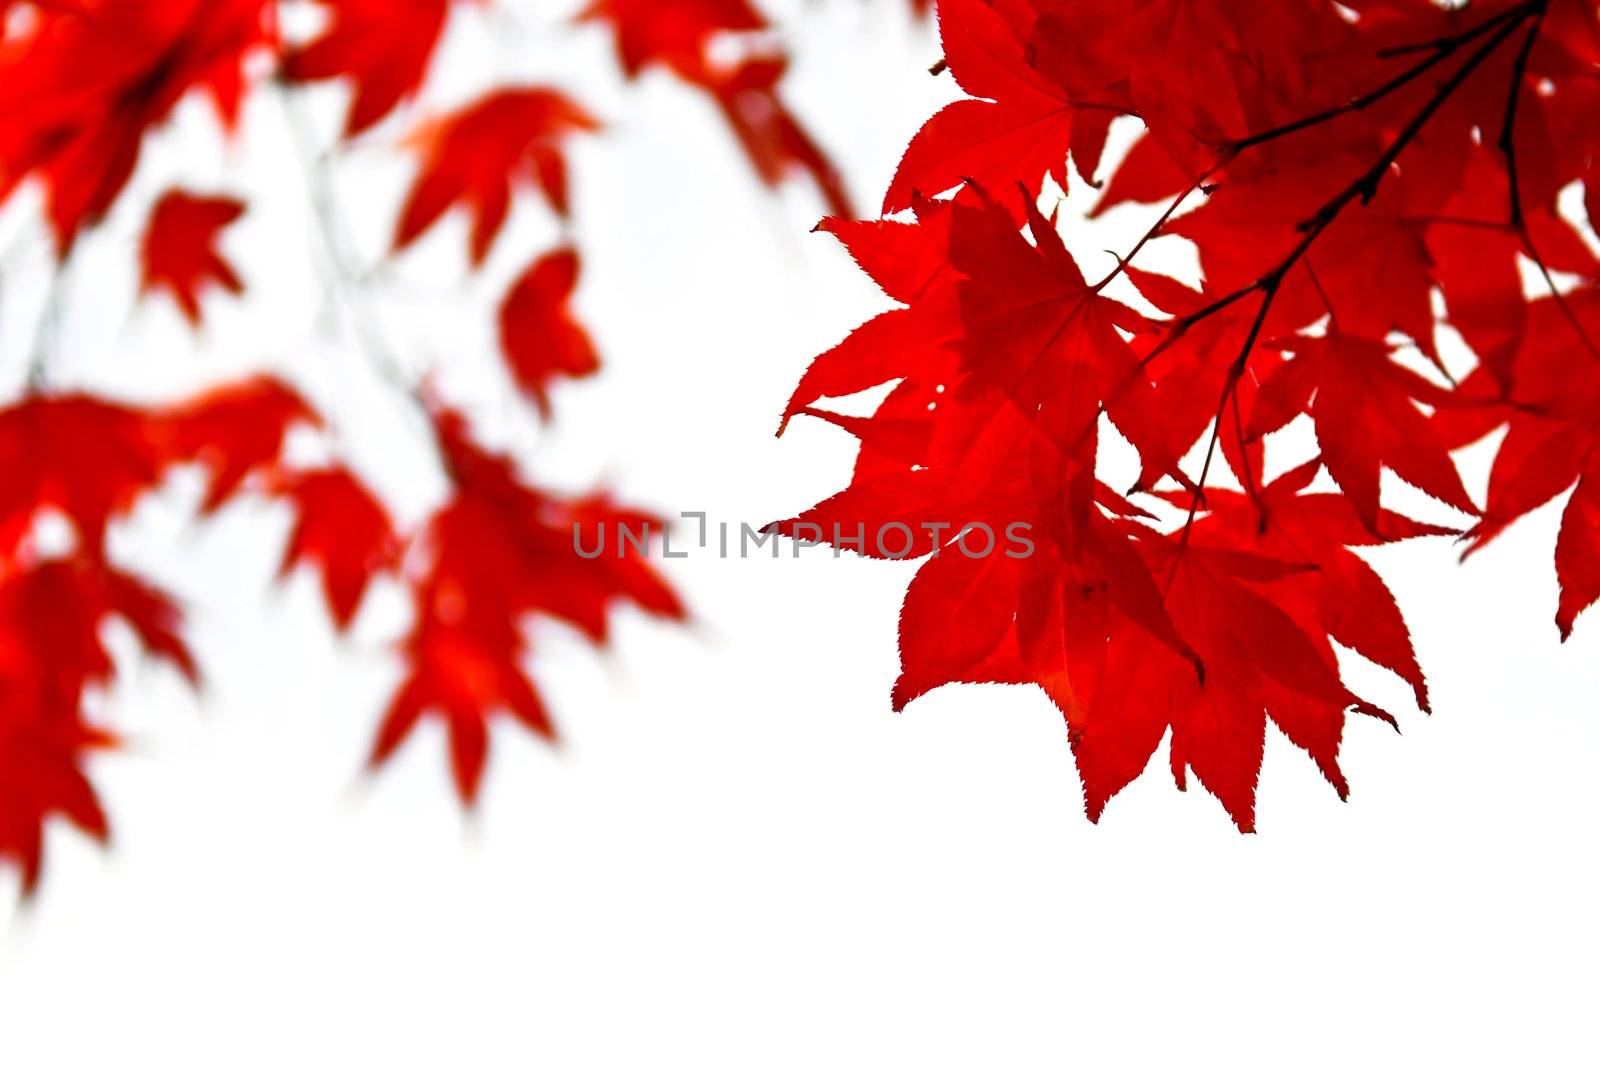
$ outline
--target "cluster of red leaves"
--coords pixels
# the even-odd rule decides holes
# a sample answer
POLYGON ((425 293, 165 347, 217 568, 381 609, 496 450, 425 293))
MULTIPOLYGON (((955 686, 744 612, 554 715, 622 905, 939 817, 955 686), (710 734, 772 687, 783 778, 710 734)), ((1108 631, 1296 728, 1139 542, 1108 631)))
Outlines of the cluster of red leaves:
POLYGON ((916 528, 925 562, 902 610, 896 708, 947 682, 1038 684, 1063 712, 1091 819, 1146 766, 1165 736, 1179 787, 1191 771, 1244 831, 1252 828, 1267 723, 1307 752, 1343 797, 1339 750, 1349 712, 1394 718, 1347 687, 1335 651, 1343 646, 1404 679, 1425 711, 1429 694, 1399 607, 1378 575, 1352 549, 1451 531, 1395 513, 1380 487, 1383 470, 1467 517, 1473 546, 1574 485, 1556 550, 1561 633, 1600 595, 1600 349, 1600 260, 1557 198, 1580 182, 1591 227, 1600 220, 1600 5, 1594 0, 1483 0, 1449 9, 1428 0, 1318 0, 1244 5, 1222 0, 938 0, 945 64, 969 97, 937 113, 913 139, 884 199, 885 220, 826 225, 897 304, 812 364, 786 410, 827 418, 861 440, 851 485, 784 526, 815 523, 839 546, 895 522, 916 528), (1093 211, 1142 202, 1157 219, 1144 238, 1091 279, 1038 204, 1047 177, 1066 190, 1069 165, 1102 191, 1093 211), (966 525, 1031 525, 1031 556, 958 554, 953 538, 966 525), (1461 481, 1451 452, 1507 425, 1483 503, 1461 481), (1314 457, 1274 458, 1294 466, 1268 481, 1266 443, 1302 415, 1316 434, 1314 457), (1112 430, 1136 449, 1142 472, 1126 494, 1107 486, 1102 443, 1112 430), (1199 289, 1140 265, 1146 251, 1186 242, 1201 267, 1199 289), (893 385, 871 418, 848 418, 816 408, 820 399, 893 385), (1129 152, 1108 168, 1107 137, 1116 121, 1143 126, 1129 152), (1439 346, 1454 334, 1477 361, 1458 384, 1439 346))
POLYGON ((295 518, 281 568, 286 575, 301 565, 316 570, 334 623, 348 629, 372 581, 385 574, 402 574, 416 591, 419 617, 404 647, 408 670, 374 748, 374 762, 387 757, 422 714, 445 717, 454 742, 454 770, 464 799, 473 799, 485 758, 488 720, 503 709, 548 737, 552 727, 525 672, 524 624, 534 614, 565 620, 603 644, 610 608, 625 600, 663 617, 682 617, 682 607, 638 551, 587 561, 574 553, 574 527, 640 528, 650 520, 612 505, 603 495, 568 501, 520 482, 509 463, 473 445, 462 417, 445 408, 434 409, 435 427, 454 487, 451 498, 417 534, 398 533, 387 510, 353 473, 338 464, 305 470, 284 461, 285 440, 295 426, 318 427, 321 419, 292 389, 273 379, 251 379, 170 407, 136 409, 77 394, 32 397, 0 413, 0 646, 0 856, 20 865, 27 888, 38 878, 44 820, 58 814, 99 838, 107 833, 106 819, 81 768, 89 753, 116 743, 90 716, 91 697, 112 685, 116 672, 103 635, 108 620, 124 621, 146 650, 196 680, 199 672, 179 633, 180 610, 170 596, 117 568, 106 555, 107 530, 179 466, 197 466, 206 478, 202 510, 213 513, 244 492, 287 504, 295 518), (46 517, 68 525, 70 540, 40 538, 46 517))
MULTIPOLYGON (((259 378, 223 387, 183 405, 141 408, 48 391, 37 382, 0 417, 0 858, 17 863, 29 888, 38 878, 44 824, 56 815, 101 838, 108 824, 83 770, 90 753, 116 744, 95 709, 117 676, 104 631, 120 620, 150 653, 196 678, 198 670, 179 635, 180 610, 168 595, 119 569, 106 554, 107 529, 179 466, 198 466, 208 477, 202 512, 217 511, 243 492, 278 500, 294 515, 282 570, 315 569, 334 624, 348 630, 376 578, 393 575, 413 594, 416 619, 401 647, 405 672, 372 750, 375 764, 388 757, 423 716, 439 716, 449 729, 454 777, 463 800, 477 796, 492 718, 503 712, 547 738, 554 728, 527 673, 529 619, 557 619, 604 644, 612 610, 626 603, 663 618, 682 618, 684 608, 636 548, 591 561, 575 554, 574 532, 597 527, 646 534, 661 524, 600 494, 570 497, 543 492, 473 441, 463 418, 442 401, 426 400, 451 492, 417 531, 399 531, 379 497, 340 462, 309 470, 287 464, 282 451, 290 429, 321 427, 317 413, 286 385, 259 378), (39 534, 70 529, 67 547, 39 534)), ((451 0, 304 0, 321 18, 309 40, 281 34, 276 0, 3 0, 0 4, 0 202, 31 180, 42 191, 56 252, 63 260, 122 197, 148 138, 192 95, 207 97, 230 132, 247 100, 270 87, 334 81, 350 91, 342 141, 369 134, 422 89, 453 11, 451 0)), ((489 258, 519 192, 534 191, 560 217, 572 212, 566 151, 571 140, 600 126, 583 105, 551 87, 499 86, 454 111, 415 123, 404 145, 418 157, 417 174, 396 218, 392 252, 407 248, 454 209, 471 217, 468 259, 475 270, 489 258)), ((627 76, 657 66, 711 96, 765 184, 807 175, 837 215, 849 211, 835 171, 778 95, 787 58, 745 0, 601 0, 580 18, 610 27, 627 76)), ((553 380, 594 374, 600 357, 572 305, 580 271, 579 252, 567 246, 538 255, 507 291, 498 314, 502 355, 510 378, 547 419, 553 380)), ((244 294, 245 280, 221 250, 224 231, 248 210, 235 198, 173 188, 153 205, 139 250, 143 291, 167 295, 193 325, 202 322, 207 290, 244 294)))
POLYGON ((94 836, 105 837, 107 821, 81 768, 89 752, 112 745, 115 737, 91 721, 85 705, 113 682, 116 668, 105 644, 104 626, 113 619, 129 625, 144 650, 173 664, 192 680, 198 673, 179 633, 180 611, 167 595, 118 569, 106 556, 107 529, 179 464, 201 465, 208 475, 207 506, 214 509, 271 470, 289 426, 315 418, 291 391, 272 380, 254 380, 166 409, 137 409, 80 395, 35 396, 0 412, 0 454, 6 475, 0 489, 0 782, 0 857, 16 861, 29 888, 40 873, 43 822, 53 815, 63 816, 94 836), (41 521, 49 516, 71 528, 63 547, 41 538, 41 521))
POLYGON ((145 136, 168 117, 178 102, 193 90, 208 94, 225 124, 236 122, 247 85, 246 64, 255 55, 275 48, 274 5, 264 0, 166 0, 134 4, 121 0, 64 0, 50 3, 13 3, 6 35, 0 41, 0 196, 9 195, 22 180, 37 174, 47 194, 49 216, 60 251, 65 252, 83 227, 101 219, 134 172, 145 136))

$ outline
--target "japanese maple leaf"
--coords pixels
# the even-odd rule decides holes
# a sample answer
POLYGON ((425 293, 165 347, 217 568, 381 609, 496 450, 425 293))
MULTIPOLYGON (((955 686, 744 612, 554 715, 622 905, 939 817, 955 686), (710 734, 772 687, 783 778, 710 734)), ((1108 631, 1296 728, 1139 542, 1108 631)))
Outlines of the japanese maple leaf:
MULTIPOLYGON (((1385 534, 1376 537, 1346 495, 1306 490, 1322 466, 1320 457, 1294 468, 1253 495, 1210 487, 1205 494, 1205 513, 1190 536, 1199 545, 1245 546, 1271 559, 1305 566, 1307 570, 1284 578, 1274 588, 1280 606, 1287 608, 1296 619, 1311 622, 1336 641, 1389 670, 1412 687, 1419 709, 1430 711, 1427 685, 1413 648, 1409 630, 1390 590, 1374 569, 1351 549, 1418 537, 1460 534, 1455 530, 1421 523, 1383 509, 1378 526, 1385 534)), ((1168 500, 1187 508, 1189 494, 1166 493, 1168 500)))
POLYGON ((536 184, 557 214, 565 215, 570 208, 564 143, 572 134, 599 129, 599 123, 573 100, 555 90, 535 88, 501 89, 451 114, 425 125, 416 139, 422 157, 421 168, 411 188, 396 228, 395 248, 405 248, 436 223, 453 204, 468 208, 473 218, 469 253, 474 264, 482 264, 508 215, 515 186, 522 183, 536 184))
POLYGON ((830 214, 853 216, 846 188, 829 159, 778 95, 778 85, 787 68, 787 59, 766 41, 755 40, 753 48, 739 60, 729 61, 714 55, 711 46, 716 38, 733 33, 749 41, 768 25, 746 0, 597 0, 581 13, 580 20, 608 22, 615 35, 619 58, 627 77, 634 78, 650 65, 660 65, 688 83, 704 90, 715 100, 761 180, 774 188, 794 170, 811 175, 826 200, 830 214))
POLYGON ((900 626, 901 674, 894 687, 893 706, 898 711, 919 696, 948 683, 1037 684, 1075 723, 1088 703, 1115 626, 1130 625, 1142 638, 1167 645, 1197 673, 1195 658, 1161 606, 1161 594, 1145 563, 1119 526, 1096 513, 1071 549, 1045 539, 991 554, 978 554, 957 540, 937 550, 912 581, 902 610, 900 626))
MULTIPOLYGON (((1545 268, 1592 278, 1600 277, 1600 262, 1555 207, 1523 198, 1521 233, 1510 221, 1511 188, 1501 163, 1484 150, 1475 150, 1461 175, 1461 185, 1427 228, 1427 244, 1432 273, 1445 300, 1447 319, 1503 388, 1511 387, 1512 367, 1526 331, 1528 306, 1521 275, 1529 247, 1536 249, 1545 268)), ((1600 134, 1598 126, 1593 135, 1573 137, 1575 144, 1591 144, 1600 134)))
POLYGON ((135 4, 111 0, 86 0, 81 5, 51 7, 29 36, 0 51, 0 196, 9 195, 23 179, 35 174, 46 188, 49 218, 60 252, 69 248, 80 229, 103 216, 131 177, 146 132, 166 119, 178 101, 194 89, 207 92, 228 124, 236 118, 245 87, 244 62, 273 43, 272 6, 264 0, 169 0, 135 4))
POLYGON ((579 257, 573 249, 561 249, 538 259, 515 283, 502 303, 499 315, 501 348, 517 384, 534 399, 543 415, 550 417, 548 386, 557 375, 578 378, 594 374, 601 363, 589 335, 570 309, 579 271, 579 257))
POLYGON ((1434 424, 1446 443, 1459 446, 1505 424, 1508 428, 1493 462, 1482 520, 1469 534, 1469 553, 1481 548, 1520 518, 1571 488, 1572 493, 1564 509, 1555 551, 1555 563, 1560 594, 1555 620, 1563 639, 1569 638, 1578 615, 1600 598, 1600 418, 1600 361, 1593 346, 1600 333, 1600 288, 1588 287, 1560 299, 1545 298, 1528 305, 1526 334, 1510 368, 1513 392, 1505 398, 1490 369, 1482 368, 1462 384, 1461 393, 1478 407, 1435 414, 1434 424))
POLYGON ((1057 0, 1040 6, 1041 16, 1032 38, 1038 66, 1080 98, 1115 102, 1142 119, 1151 137, 1190 176, 1216 162, 1217 151, 1239 138, 1318 109, 1306 106, 1308 99, 1339 102, 1359 95, 1376 49, 1360 39, 1334 5, 1300 4, 1242 7, 1229 0, 1155 0, 1134 4, 1110 4, 1095 0, 1057 0))
POLYGON ((348 79, 353 89, 344 129, 347 139, 365 132, 420 90, 446 22, 451 0, 317 0, 328 16, 323 30, 313 41, 289 50, 284 59, 284 76, 297 81, 348 79))
MULTIPOLYGON (((1380 527, 1388 534, 1376 538, 1344 495, 1306 492, 1322 463, 1316 459, 1292 470, 1254 495, 1207 488, 1206 513, 1165 544, 1141 542, 1157 574, 1165 574, 1165 601, 1179 634, 1191 641, 1206 671, 1202 679, 1186 673, 1167 651, 1146 647, 1107 671, 1088 729, 1073 742, 1093 818, 1114 793, 1140 772, 1170 723, 1173 771, 1181 788, 1188 768, 1217 796, 1242 830, 1253 829, 1255 788, 1267 719, 1308 754, 1343 799, 1349 787, 1337 759, 1350 709, 1396 725, 1393 716, 1356 696, 1341 683, 1331 641, 1337 641, 1393 672, 1411 686, 1421 709, 1429 710, 1427 688, 1403 618, 1388 588, 1368 564, 1348 548, 1392 540, 1453 533, 1384 511, 1380 527)), ((1167 495, 1180 506, 1193 501, 1186 491, 1167 495)))
POLYGON ((936 379, 929 387, 940 385, 952 359, 944 343, 958 336, 960 321, 955 285, 959 277, 949 263, 950 210, 946 202, 922 202, 917 222, 825 220, 818 228, 833 234, 890 298, 904 306, 881 314, 864 324, 841 343, 813 360, 787 404, 779 427, 780 436, 790 420, 825 397, 846 397, 911 374, 936 379))
POLYGON ((602 531, 619 540, 618 525, 644 536, 652 519, 613 506, 605 497, 569 500, 531 488, 519 479, 509 459, 486 452, 470 439, 463 418, 447 409, 436 412, 439 442, 455 487, 454 497, 433 516, 421 538, 425 562, 413 579, 419 617, 402 648, 408 671, 384 718, 373 749, 372 763, 380 764, 393 754, 425 715, 443 718, 450 734, 452 775, 463 801, 475 801, 487 758, 489 720, 505 712, 539 735, 554 738, 553 724, 524 665, 529 654, 525 618, 537 614, 568 621, 598 643, 607 639, 609 614, 618 604, 631 603, 658 616, 681 618, 683 606, 634 545, 620 542, 593 558, 578 555, 576 539, 591 548, 602 531))
POLYGON ((25 545, 38 512, 51 508, 71 520, 87 553, 98 553, 110 521, 129 510, 140 496, 160 482, 167 460, 155 423, 142 411, 76 394, 56 396, 32 396, 0 411, 0 557, 9 558, 25 545))
POLYGON ((355 474, 342 466, 314 471, 282 473, 272 484, 272 490, 290 503, 295 519, 279 572, 285 576, 302 564, 319 571, 325 599, 336 626, 348 630, 373 579, 398 565, 401 544, 387 509, 355 474))
POLYGON ((1144 642, 1135 634, 1113 633, 1105 669, 1071 744, 1083 778, 1090 818, 1097 818, 1106 800, 1139 773, 1169 727, 1171 768, 1180 789, 1189 770, 1217 797, 1242 832, 1255 827, 1255 792, 1269 719, 1292 742, 1307 751, 1342 798, 1349 790, 1336 761, 1347 711, 1354 709, 1392 723, 1393 717, 1359 698, 1343 684, 1321 606, 1296 587, 1315 567, 1261 553, 1251 528, 1241 534, 1226 526, 1204 540, 1179 534, 1166 541, 1144 540, 1139 544, 1163 586, 1166 608, 1178 633, 1191 644, 1205 672, 1198 674, 1168 646, 1144 642))
POLYGON ((853 216, 850 198, 841 179, 829 159, 779 97, 777 88, 788 64, 781 58, 756 58, 730 67, 711 67, 700 83, 712 94, 763 183, 776 188, 793 171, 809 174, 823 194, 830 215, 853 216))
POLYGON ((0 692, 7 700, 0 712, 0 859, 10 859, 21 868, 24 890, 33 890, 41 870, 44 822, 55 816, 62 816, 96 839, 106 838, 107 819, 81 766, 89 753, 114 745, 112 735, 87 723, 81 707, 88 689, 108 686, 117 671, 103 640, 104 626, 113 618, 124 620, 147 651, 171 663, 193 682, 197 668, 178 634, 179 612, 163 594, 89 556, 38 562, 26 556, 0 575, 0 692))
POLYGON ((1086 177, 1094 174, 1110 123, 1118 112, 1110 106, 1075 108, 1070 92, 1043 76, 1028 60, 1028 42, 985 0, 943 0, 937 11, 946 64, 962 89, 975 99, 953 102, 930 119, 911 141, 884 198, 883 211, 890 214, 910 207, 916 194, 934 196, 970 180, 991 190, 1008 190, 1019 180, 1031 186, 1048 174, 1065 190, 1066 164, 1076 128, 1079 135, 1079 169, 1086 177))
POLYGON ((615 35, 618 54, 625 73, 632 78, 652 62, 665 65, 690 82, 698 80, 706 73, 705 48, 719 34, 750 32, 766 29, 767 23, 746 0, 596 0, 579 15, 580 20, 609 23, 615 35))
POLYGON ((241 490, 252 476, 271 474, 278 462, 288 433, 296 425, 319 426, 320 418, 298 393, 279 380, 263 375, 212 390, 159 414, 158 422, 164 451, 171 459, 199 463, 208 473, 208 489, 202 506, 208 513, 219 508, 241 490))
POLYGON ((69 720, 29 724, 12 715, 0 719, 0 859, 19 867, 24 896, 35 893, 43 866, 45 824, 54 817, 64 818, 90 837, 103 842, 109 835, 109 823, 97 795, 82 766, 90 753, 113 746, 113 736, 69 720))
POLYGON ((1091 498, 1096 420, 1103 409, 1153 469, 1185 482, 1159 414, 1152 410, 1150 384, 1124 333, 1147 329, 1145 318, 1088 283, 1056 230, 1028 200, 1023 212, 1034 240, 1031 245, 1016 228, 1009 213, 983 195, 978 206, 955 205, 951 236, 951 264, 964 278, 959 287, 960 313, 964 331, 956 349, 969 382, 1003 390, 1023 412, 1035 413, 1063 452, 1069 512, 1081 517, 1091 498))
POLYGON ((1272 431, 1304 408, 1308 399, 1324 463, 1368 528, 1379 535, 1380 470, 1387 468, 1421 491, 1469 515, 1478 513, 1445 446, 1417 404, 1451 404, 1448 392, 1392 360, 1387 346, 1336 332, 1317 338, 1298 339, 1288 344, 1298 356, 1280 367, 1262 387, 1263 395, 1273 395, 1278 418, 1261 418, 1260 431, 1272 431))
POLYGON ((197 196, 178 189, 165 194, 153 208, 141 248, 142 288, 147 292, 158 289, 168 291, 192 325, 201 323, 200 297, 203 287, 214 284, 233 294, 243 293, 244 286, 234 269, 215 247, 221 231, 241 217, 246 206, 234 198, 197 196))

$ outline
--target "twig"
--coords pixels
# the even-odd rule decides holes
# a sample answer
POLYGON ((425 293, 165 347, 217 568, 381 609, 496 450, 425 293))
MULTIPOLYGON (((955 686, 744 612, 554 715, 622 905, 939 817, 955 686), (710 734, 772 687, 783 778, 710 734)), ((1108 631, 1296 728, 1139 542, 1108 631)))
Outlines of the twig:
POLYGON ((29 394, 42 392, 47 388, 49 366, 59 339, 61 314, 68 284, 67 276, 70 254, 70 249, 65 258, 53 264, 48 288, 35 329, 28 365, 26 390, 29 394))
POLYGON ((1247 149, 1309 128, 1345 115, 1364 110, 1407 85, 1452 55, 1462 47, 1503 23, 1518 24, 1535 9, 1543 7, 1543 0, 1532 1, 1510 9, 1460 34, 1442 38, 1400 50, 1387 50, 1378 54, 1382 57, 1426 49, 1432 52, 1427 58, 1373 90, 1346 103, 1264 131, 1230 143, 1224 147, 1224 157, 1231 157, 1247 149))
POLYGON ((1184 203, 1216 173, 1222 165, 1218 164, 1204 172, 1199 176, 1171 202, 1165 211, 1135 244, 1126 255, 1118 258, 1115 268, 1091 288, 1096 293, 1101 291, 1124 271, 1128 264, 1156 237, 1184 203))
POLYGON ((420 388, 393 347, 389 344, 371 311, 365 305, 360 283, 361 273, 351 256, 335 195, 309 123, 292 89, 280 81, 278 86, 296 149, 304 169, 317 231, 334 277, 334 289, 345 306, 349 323, 370 366, 380 380, 426 411, 427 407, 420 388))
POLYGON ((1520 233, 1524 232, 1524 217, 1521 198, 1519 172, 1514 142, 1515 125, 1529 58, 1544 16, 1543 4, 1532 22, 1514 61, 1498 146, 1506 162, 1509 193, 1510 222, 1512 227, 1520 233))

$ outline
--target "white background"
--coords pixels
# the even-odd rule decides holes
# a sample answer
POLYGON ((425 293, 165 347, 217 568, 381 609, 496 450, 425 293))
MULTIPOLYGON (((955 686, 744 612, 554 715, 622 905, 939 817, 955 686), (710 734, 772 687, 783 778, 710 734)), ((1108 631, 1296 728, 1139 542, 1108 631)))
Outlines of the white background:
MULTIPOLYGON (((555 752, 502 725, 481 808, 464 818, 450 795, 441 734, 429 727, 376 779, 358 772, 398 667, 388 647, 403 627, 403 603, 391 589, 371 601, 352 638, 332 634, 308 576, 272 583, 287 516, 259 502, 196 525, 180 480, 118 533, 119 556, 185 594, 208 686, 194 698, 168 670, 136 666, 104 707, 130 746, 93 767, 116 828, 110 852, 56 829, 38 902, 13 908, 13 875, 0 880, 0 1059, 8 1067, 938 1068, 1594 1066, 1599 875, 1595 866, 1600 621, 1557 644, 1550 558, 1558 509, 1544 509, 1464 568, 1442 542, 1376 554, 1408 613, 1438 713, 1405 717, 1402 737, 1367 719, 1352 722, 1342 757, 1354 791, 1342 804, 1303 754, 1269 736, 1256 836, 1240 836, 1204 791, 1174 792, 1162 756, 1090 826, 1057 713, 1036 690, 953 687, 891 715, 898 602, 913 568, 808 552, 801 561, 693 559, 668 565, 696 613, 683 631, 626 615, 614 649, 599 655, 556 626, 535 631, 537 673, 566 738, 555 752)), ((576 235, 587 261, 580 302, 609 363, 602 377, 557 390, 557 424, 544 430, 497 376, 487 304, 557 231, 540 204, 524 203, 483 279, 463 285, 458 220, 378 277, 359 301, 416 369, 438 364, 444 387, 547 483, 609 481, 632 500, 736 523, 783 516, 844 485, 852 450, 841 432, 803 422, 775 441, 776 415, 808 359, 885 304, 828 237, 807 235, 821 202, 801 183, 775 196, 757 188, 708 103, 662 76, 622 86, 599 33, 561 27, 559 5, 526 3, 514 18, 462 6, 430 101, 445 106, 470 96, 487 71, 566 84, 611 123, 576 151, 576 235)), ((186 108, 74 268, 50 375, 154 398, 246 367, 280 369, 344 424, 343 448, 413 522, 440 491, 420 425, 374 378, 346 337, 350 308, 325 300, 282 102, 266 93, 251 108, 240 144, 222 150, 203 107, 186 108), (151 199, 173 179, 247 193, 253 212, 227 239, 251 286, 250 301, 217 300, 198 339, 166 304, 132 308, 131 243, 151 199)), ((798 57, 786 93, 841 162, 864 210, 874 206, 909 135, 954 89, 925 73, 938 43, 887 0, 773 4, 798 57)), ((388 125, 338 167, 356 255, 374 260, 407 174, 388 125)), ((47 275, 25 202, 3 215, 7 270, 0 319, 6 374, 20 377, 47 275)), ((1086 253, 1126 243, 1127 218, 1071 239, 1086 253)), ((1355 666, 1356 686, 1400 707, 1405 687, 1355 666)), ((338 90, 315 94, 311 119, 326 133, 338 110, 338 90)))

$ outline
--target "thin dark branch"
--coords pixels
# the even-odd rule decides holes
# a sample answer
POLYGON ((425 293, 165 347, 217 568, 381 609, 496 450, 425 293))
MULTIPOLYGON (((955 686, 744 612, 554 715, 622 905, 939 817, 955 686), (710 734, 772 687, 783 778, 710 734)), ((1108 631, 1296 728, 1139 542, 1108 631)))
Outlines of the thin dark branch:
MULTIPOLYGON (((1180 546, 1187 546, 1196 515, 1204 499, 1204 488, 1217 451, 1224 414, 1248 365, 1249 358, 1261 333, 1274 300, 1281 286, 1281 275, 1263 287, 1260 305, 1237 358, 1230 366, 1214 419, 1211 424, 1212 429, 1200 475, 1192 493, 1187 515, 1180 539, 1180 546)), ((1249 482, 1252 478, 1247 474, 1244 479, 1249 482)))
POLYGON ((1338 322, 1338 316, 1330 297, 1311 263, 1308 261, 1306 265, 1308 277, 1328 313, 1330 324, 1337 328, 1338 322))
POLYGON ((1130 262, 1134 260, 1150 241, 1157 237, 1181 206, 1214 175, 1221 165, 1216 165, 1200 175, 1172 201, 1163 213, 1135 244, 1127 254, 1119 258, 1114 269, 1092 287, 1093 291, 1098 293, 1123 272, 1130 262))
POLYGON ((1524 225, 1518 230, 1526 252, 1541 274, 1551 297, 1589 354, 1596 360, 1600 360, 1600 348, 1591 336, 1558 286, 1551 271, 1535 246, 1527 229, 1524 225))
POLYGON ((1510 220, 1511 226, 1519 232, 1524 231, 1524 220, 1515 142, 1515 126, 1531 51, 1537 37, 1544 14, 1542 5, 1538 15, 1531 23, 1514 61, 1503 121, 1497 145, 1505 159, 1508 179, 1510 220))

